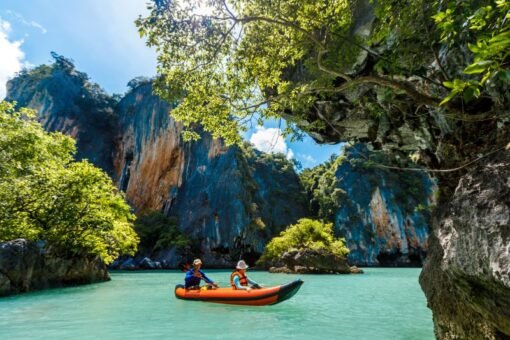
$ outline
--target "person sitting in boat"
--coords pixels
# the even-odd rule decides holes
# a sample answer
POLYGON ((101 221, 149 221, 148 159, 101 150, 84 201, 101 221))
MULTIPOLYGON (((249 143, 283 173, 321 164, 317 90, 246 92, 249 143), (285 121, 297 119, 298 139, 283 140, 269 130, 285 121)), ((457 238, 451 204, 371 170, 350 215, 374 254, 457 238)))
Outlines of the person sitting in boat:
POLYGON ((236 269, 232 272, 230 280, 231 285, 233 289, 237 289, 250 291, 252 289, 257 289, 262 288, 260 285, 246 276, 246 271, 248 267, 244 260, 240 260, 237 264, 236 269))
POLYGON ((195 259, 193 262, 193 267, 187 271, 185 278, 185 289, 200 289, 200 281, 203 280, 206 282, 207 289, 208 288, 214 289, 219 286, 208 277, 206 275, 201 269, 202 261, 199 259, 195 259))

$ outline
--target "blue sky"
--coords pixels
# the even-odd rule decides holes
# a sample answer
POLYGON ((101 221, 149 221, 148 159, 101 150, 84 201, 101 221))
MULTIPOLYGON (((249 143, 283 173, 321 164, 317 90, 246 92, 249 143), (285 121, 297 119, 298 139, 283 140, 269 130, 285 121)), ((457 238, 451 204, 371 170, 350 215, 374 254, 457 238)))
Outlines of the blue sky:
MULTIPOLYGON (((137 76, 154 76, 156 69, 156 53, 144 45, 144 41, 140 39, 133 22, 139 15, 146 13, 146 0, 82 0, 78 1, 66 0, 1 0, 0 8, 0 100, 5 94, 5 81, 23 66, 31 66, 51 62, 50 50, 74 60, 76 67, 90 76, 91 80, 97 83, 110 93, 125 93, 127 81, 137 76)), ((300 142, 291 142, 288 138, 283 140, 278 130, 278 122, 268 120, 263 127, 253 128, 244 136, 265 151, 282 152, 300 161, 304 167, 314 166, 327 160, 332 153, 339 153, 340 145, 317 145, 309 136, 300 142)))

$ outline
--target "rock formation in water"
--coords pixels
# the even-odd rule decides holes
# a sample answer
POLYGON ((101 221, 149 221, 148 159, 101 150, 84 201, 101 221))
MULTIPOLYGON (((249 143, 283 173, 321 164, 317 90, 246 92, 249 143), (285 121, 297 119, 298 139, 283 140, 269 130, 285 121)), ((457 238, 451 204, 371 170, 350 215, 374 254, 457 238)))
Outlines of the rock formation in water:
POLYGON ((434 219, 434 228, 430 238, 431 255, 425 266, 420 278, 420 283, 427 296, 429 305, 433 310, 437 337, 443 339, 505 339, 510 333, 510 151, 506 150, 495 154, 462 177, 450 202, 440 207, 440 212, 434 219))
MULTIPOLYGON (((256 259, 270 238, 307 213, 306 201, 298 177, 289 161, 278 155, 266 155, 250 148, 226 147, 222 141, 212 139, 207 133, 201 133, 202 138, 196 142, 184 143, 180 136, 181 126, 168 115, 172 105, 153 95, 151 82, 140 79, 130 82, 131 89, 118 103, 94 84, 89 83, 86 75, 77 71, 69 60, 56 55, 56 63, 50 66, 40 66, 9 81, 7 100, 17 101, 19 106, 34 107, 42 124, 49 130, 58 130, 77 138, 78 159, 86 158, 110 174, 126 194, 126 198, 138 213, 146 211, 161 211, 170 216, 178 216, 180 229, 198 244, 194 255, 203 255, 208 266, 231 267, 241 256, 256 259)), ((174 247, 154 254, 142 254, 135 260, 129 260, 137 266, 145 256, 174 269, 182 259, 174 247)))
POLYGON ((24 239, 18 239, 7 242, 0 243, 0 296, 3 296, 40 289, 60 287, 72 285, 106 281, 110 279, 107 269, 103 262, 97 258, 75 258, 67 259, 60 256, 55 256, 45 248, 43 244, 30 242, 24 239))
POLYGON ((334 218, 335 226, 337 230, 345 239, 350 252, 348 256, 349 262, 356 265, 363 265, 404 266, 409 265, 420 266, 428 251, 429 215, 435 185, 426 173, 405 173, 390 171, 373 166, 365 165, 370 153, 366 148, 360 145, 345 148, 345 160, 337 167, 336 174, 339 188, 345 192, 340 201, 339 207, 334 218))
MULTIPOLYGON (((180 132, 182 128, 168 114, 171 106, 152 94, 151 83, 143 83, 133 89, 122 99, 117 107, 119 123, 119 141, 116 149, 115 168, 120 189, 126 192, 127 199, 139 212, 145 209, 161 211, 170 216, 178 216, 180 230, 200 244, 201 252, 209 266, 231 266, 242 255, 255 257, 262 252, 266 242, 289 224, 306 214, 306 205, 298 177, 289 162, 279 156, 267 155, 249 148, 227 147, 219 140, 215 140, 203 132, 200 141, 189 143, 182 142, 180 132)), ((153 255, 153 259, 175 267, 180 259, 175 253, 175 249, 169 249, 153 255)))
POLYGON ((427 253, 428 245, 427 241, 430 210, 435 186, 430 177, 423 172, 404 173, 391 171, 376 166, 375 162, 389 162, 392 156, 385 153, 370 151, 362 144, 345 147, 342 155, 316 167, 302 172, 301 177, 308 194, 311 212, 321 218, 334 222, 336 234, 345 238, 347 246, 350 250, 348 257, 349 263, 364 266, 420 266, 427 253))
POLYGON ((278 266, 270 267, 269 271, 273 273, 304 274, 360 274, 364 272, 355 266, 350 266, 346 258, 340 258, 329 252, 323 250, 305 249, 300 250, 294 250, 284 253, 279 260, 278 266))

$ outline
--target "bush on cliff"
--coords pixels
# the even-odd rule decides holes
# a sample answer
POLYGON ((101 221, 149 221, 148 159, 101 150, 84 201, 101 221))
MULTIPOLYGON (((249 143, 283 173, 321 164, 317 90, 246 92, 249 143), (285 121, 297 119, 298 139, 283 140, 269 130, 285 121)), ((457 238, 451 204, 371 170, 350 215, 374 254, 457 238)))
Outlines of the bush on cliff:
POLYGON ((151 211, 140 215, 135 222, 134 227, 140 238, 140 244, 139 246, 142 251, 154 252, 160 250, 170 248, 174 246, 178 248, 184 248, 190 244, 190 239, 181 232, 178 228, 176 219, 155 211, 151 211))
POLYGON ((338 210, 342 200, 346 194, 339 186, 340 181, 336 175, 337 169, 345 159, 345 157, 333 154, 328 161, 313 168, 303 170, 300 176, 300 180, 307 193, 311 214, 327 221, 333 221, 334 215, 338 210))
POLYGON ((136 250, 138 238, 132 227, 133 216, 122 195, 117 192, 110 179, 104 172, 85 161, 76 162, 72 159, 76 151, 74 139, 59 133, 48 133, 33 119, 34 112, 27 109, 16 110, 14 105, 7 102, 0 102, 0 242, 18 238, 46 241, 50 251, 56 255, 65 257, 84 256, 100 256, 107 264, 121 254, 133 254, 136 250))
POLYGON ((284 231, 278 236, 274 238, 267 244, 263 254, 259 260, 258 264, 264 265, 278 261, 285 253, 296 250, 296 251, 307 249, 335 255, 344 260, 349 251, 345 244, 345 240, 341 238, 335 238, 333 234, 333 224, 305 218, 299 220, 296 224, 292 225, 284 231))

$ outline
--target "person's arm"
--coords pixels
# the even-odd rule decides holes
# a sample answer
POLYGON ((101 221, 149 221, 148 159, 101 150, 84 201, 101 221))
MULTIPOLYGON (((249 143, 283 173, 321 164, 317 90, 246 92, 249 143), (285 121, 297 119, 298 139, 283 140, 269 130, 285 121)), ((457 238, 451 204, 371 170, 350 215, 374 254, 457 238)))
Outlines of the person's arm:
POLYGON ((202 279, 207 283, 212 284, 214 283, 213 280, 212 280, 208 277, 207 276, 205 273, 200 270, 200 274, 202 275, 202 279))
POLYGON ((234 283, 237 289, 242 290, 250 290, 252 289, 248 286, 243 286, 240 284, 240 280, 237 274, 236 276, 235 274, 234 279, 234 283))
POLYGON ((252 285, 256 285, 261 286, 256 282, 254 281, 249 278, 246 279, 248 279, 248 283, 252 285))

